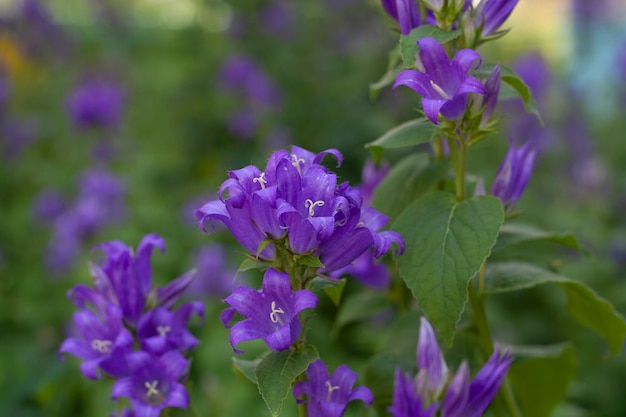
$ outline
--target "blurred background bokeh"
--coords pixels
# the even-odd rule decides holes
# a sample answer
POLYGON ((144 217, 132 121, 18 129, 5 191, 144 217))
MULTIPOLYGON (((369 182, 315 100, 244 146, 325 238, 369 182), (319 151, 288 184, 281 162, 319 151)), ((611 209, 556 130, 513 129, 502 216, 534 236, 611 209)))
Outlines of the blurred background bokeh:
MULTIPOLYGON (((196 267, 200 273, 190 297, 207 302, 207 322, 193 330, 202 342, 193 355, 190 389, 192 411, 179 414, 228 417, 268 415, 254 385, 237 377, 231 370, 228 335, 217 318, 241 257, 239 248, 222 229, 209 236, 199 230, 192 213, 204 202, 215 197, 229 170, 264 162, 272 151, 294 144, 317 152, 334 146, 346 157, 338 175, 356 185, 370 152, 363 146, 396 125, 415 116, 418 98, 410 92, 385 90, 371 101, 368 87, 385 73, 388 54, 398 40, 392 24, 376 0, 0 0, 0 416, 108 416, 115 406, 110 399, 111 381, 88 381, 82 377, 75 357, 60 361, 56 354, 75 310, 65 294, 74 284, 91 282, 86 262, 102 255, 90 248, 106 240, 121 240, 134 248, 145 234, 156 232, 165 239, 166 251, 153 257, 154 281, 161 285, 196 267)), ((486 62, 499 62, 514 67, 532 89, 543 119, 543 126, 516 102, 500 102, 501 132, 471 149, 470 170, 490 185, 507 148, 507 136, 540 141, 540 151, 531 181, 517 207, 527 222, 552 230, 574 233, 586 249, 584 255, 563 253, 558 266, 565 275, 587 282, 624 314, 626 307, 626 4, 622 0, 522 0, 504 27, 512 30, 503 38, 480 49, 486 62)), ((606 346, 589 332, 564 317, 558 295, 528 290, 515 300, 493 301, 495 334, 512 343, 557 343, 573 333, 578 354, 578 376, 557 416, 625 416, 626 356, 605 360, 606 346)), ((346 361, 358 368, 382 343, 371 334, 330 332, 335 312, 330 303, 322 308, 313 339, 346 338, 342 352, 320 349, 333 367, 346 361)), ((389 151, 384 157, 392 164, 404 155, 389 151)))

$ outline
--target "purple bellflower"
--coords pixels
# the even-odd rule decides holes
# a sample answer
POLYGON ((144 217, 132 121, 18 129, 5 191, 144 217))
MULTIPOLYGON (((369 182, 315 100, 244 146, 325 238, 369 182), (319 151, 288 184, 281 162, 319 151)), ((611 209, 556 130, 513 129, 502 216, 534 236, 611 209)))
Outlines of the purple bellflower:
POLYGON ((325 364, 319 359, 309 364, 306 374, 309 381, 300 381, 293 388, 293 393, 298 403, 303 403, 302 395, 308 395, 308 417, 340 417, 344 414, 348 401, 359 400, 370 406, 373 400, 373 395, 369 388, 363 386, 352 389, 358 375, 345 365, 340 365, 330 377, 325 364))
POLYGON ((481 63, 481 57, 476 51, 469 49, 464 49, 457 52, 454 58, 450 60, 443 46, 435 39, 426 37, 418 40, 419 52, 416 56, 416 65, 418 70, 404 70, 399 73, 393 86, 394 91, 400 85, 406 86, 423 96, 422 103, 424 112, 431 122, 438 124, 438 117, 440 113, 447 119, 455 120, 465 115, 468 93, 487 94, 484 85, 476 78, 468 74, 470 70, 478 68, 481 63))
POLYGON ((536 154, 536 150, 533 142, 527 142, 517 149, 513 140, 509 138, 510 144, 510 148, 498 170, 491 189, 491 194, 499 198, 507 209, 510 210, 520 198, 526 187, 531 175, 536 154))
POLYGON ((421 26, 421 18, 419 9, 416 0, 382 0, 382 5, 387 14, 395 20, 399 24, 402 35, 407 35, 415 28, 421 26))
POLYGON ((418 374, 414 379, 410 374, 403 374, 399 369, 396 371, 392 406, 389 409, 393 417, 432 417, 439 409, 441 417, 481 417, 497 393, 513 360, 507 351, 502 355, 498 347, 471 382, 467 363, 463 361, 455 375, 450 379, 449 372, 431 325, 422 317, 417 352, 418 374))
POLYGON ((189 403, 188 393, 183 385, 179 381, 187 374, 189 363, 178 351, 169 351, 160 357, 156 358, 143 351, 137 351, 128 355, 127 360, 131 372, 130 376, 118 380, 113 387, 112 396, 113 400, 123 397, 129 398, 136 417, 158 417, 163 409, 167 407, 187 408, 189 403))
POLYGON ((247 318, 234 324, 231 329, 230 336, 230 343, 236 353, 243 353, 235 347, 242 342, 255 339, 263 339, 271 350, 280 351, 288 349, 299 338, 301 331, 301 325, 298 314, 305 309, 316 307, 318 299, 313 292, 306 290, 299 290, 292 292, 288 274, 279 272, 270 268, 265 273, 263 278, 262 289, 258 291, 246 286, 237 287, 224 301, 231 307, 224 310, 219 318, 227 328, 236 312, 247 318))
POLYGON ((519 0, 483 0, 476 6, 476 14, 480 20, 478 23, 483 25, 481 34, 482 38, 491 35, 497 32, 502 25, 508 18, 517 4, 519 0))
POLYGON ((71 120, 80 129, 96 128, 105 129, 114 129, 120 125, 124 104, 124 93, 119 85, 109 80, 99 79, 92 79, 79 84, 71 93, 68 99, 67 105, 71 120))
POLYGON ((89 379, 99 379, 98 368, 108 375, 118 378, 126 376, 128 372, 125 359, 125 355, 131 352, 134 340, 129 331, 123 326, 121 310, 113 304, 108 304, 100 318, 94 311, 84 309, 74 313, 74 322, 78 337, 69 337, 62 344, 59 350, 59 354, 66 353, 82 358, 81 371, 89 379))

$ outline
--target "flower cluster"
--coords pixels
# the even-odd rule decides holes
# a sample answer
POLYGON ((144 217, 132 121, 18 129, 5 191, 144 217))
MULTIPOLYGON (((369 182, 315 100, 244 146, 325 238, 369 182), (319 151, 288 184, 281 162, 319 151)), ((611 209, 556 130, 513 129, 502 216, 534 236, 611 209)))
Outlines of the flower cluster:
POLYGON ((315 273, 328 273, 348 265, 369 248, 374 248, 374 254, 377 259, 390 250, 392 244, 397 243, 400 252, 404 250, 404 243, 400 235, 391 231, 379 231, 389 219, 371 207, 363 207, 361 194, 347 183, 338 184, 336 175, 320 164, 325 155, 334 155, 340 165, 343 157, 336 149, 330 149, 316 154, 293 145, 291 152, 281 150, 271 154, 264 171, 252 165, 232 172, 220 188, 220 199, 208 202, 196 212, 201 226, 206 232, 205 223, 209 220, 217 220, 225 224, 237 241, 249 251, 281 270, 287 270, 282 254, 289 253, 288 260, 299 256, 316 257, 323 265, 315 273))
POLYGON ((103 78, 94 78, 80 82, 69 95, 67 101, 68 112, 71 120, 76 127, 80 129, 114 129, 120 126, 125 101, 124 93, 121 87, 116 83, 110 80, 103 78))
POLYGON ((508 351, 503 354, 497 348, 471 382, 467 363, 463 361, 455 375, 451 375, 438 344, 432 327, 426 319, 422 317, 417 350, 418 373, 415 377, 403 373, 400 369, 396 370, 392 404, 389 410, 393 417, 431 417, 437 415, 448 417, 481 417, 497 393, 513 360, 508 351))
POLYGON ((164 242, 157 234, 144 236, 135 253, 121 241, 110 241, 98 246, 106 256, 102 264, 89 264, 93 280, 93 287, 80 284, 69 291, 68 296, 79 309, 74 315, 75 334, 63 341, 58 354, 68 353, 83 359, 81 370, 85 377, 92 379, 100 378, 103 374, 116 379, 112 394, 113 399, 128 397, 136 415, 157 417, 165 407, 187 408, 188 404, 188 393, 181 383, 187 375, 189 363, 184 355, 198 344, 198 340, 187 330, 187 324, 194 314, 204 319, 204 305, 199 302, 185 303, 173 308, 178 298, 193 278, 194 272, 184 274, 163 288, 153 288, 150 260, 154 247, 164 250, 164 242))

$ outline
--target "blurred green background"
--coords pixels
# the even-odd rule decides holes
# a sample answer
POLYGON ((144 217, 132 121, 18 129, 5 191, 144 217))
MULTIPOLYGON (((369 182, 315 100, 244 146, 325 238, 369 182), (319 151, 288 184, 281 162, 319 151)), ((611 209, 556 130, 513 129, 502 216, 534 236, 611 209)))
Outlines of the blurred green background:
MULTIPOLYGON (((166 253, 153 255, 154 281, 161 286, 202 262, 197 255, 202 248, 222 246, 221 266, 228 274, 242 259, 236 244, 220 229, 210 236, 201 232, 193 220, 193 210, 215 196, 228 171, 250 164, 262 165, 273 150, 295 144, 317 152, 334 146, 346 157, 338 175, 358 185, 362 166, 369 155, 365 145, 399 123, 414 117, 419 98, 408 91, 384 91, 376 101, 369 99, 369 84, 379 79, 386 69, 388 53, 397 43, 397 34, 377 1, 369 0, 42 0, 39 7, 49 13, 47 20, 26 7, 24 1, 0 1, 0 198, 0 416, 108 416, 115 406, 110 400, 111 381, 88 381, 81 376, 76 357, 60 362, 56 354, 75 311, 65 294, 75 283, 90 283, 87 261, 99 258, 92 246, 115 238, 135 247, 144 234, 156 232, 166 240, 166 253), (111 174, 120 185, 122 213, 105 213, 73 236, 59 236, 59 218, 76 219, 81 174, 94 169, 111 174), (81 82, 94 77, 105 79, 123 90, 120 121, 116 126, 82 129, 70 118, 69 97, 81 82), (227 80, 223 69, 234 58, 250 63, 257 71, 227 80), (63 264, 55 263, 60 251, 66 257, 63 264)), ((526 193, 517 206, 526 221, 551 230, 575 233, 590 254, 583 256, 565 252, 549 260, 569 276, 588 283, 626 313, 626 140, 626 29, 626 8, 621 1, 572 1, 522 0, 505 26, 512 32, 480 50, 486 60, 514 66, 531 53, 547 66, 537 99, 544 120, 538 160, 526 193)), ((561 296, 542 289, 522 292, 513 299, 490 299, 493 333, 504 343, 558 343, 573 335, 580 367, 566 404, 554 415, 581 416, 625 416, 626 357, 605 360, 606 348, 598 338, 566 317, 561 296)), ((227 332, 217 319, 223 294, 206 289, 207 321, 193 330, 202 342, 193 354, 190 393, 193 412, 179 415, 223 416, 268 415, 256 387, 232 373, 227 332)), ((332 369, 344 362, 358 370, 385 342, 385 326, 353 326, 331 333, 337 309, 325 299, 313 323, 311 339, 332 369)), ((502 132, 471 149, 469 168, 489 186, 508 145, 506 139, 519 115, 519 107, 501 102, 502 132)), ((391 165, 403 156, 403 151, 384 155, 391 165)), ((251 343, 249 356, 263 347, 251 343)), ((529 74, 539 76, 540 68, 531 66, 529 74)), ((284 415, 295 414, 290 403, 284 415)), ((359 290, 351 283, 346 291, 359 290)))

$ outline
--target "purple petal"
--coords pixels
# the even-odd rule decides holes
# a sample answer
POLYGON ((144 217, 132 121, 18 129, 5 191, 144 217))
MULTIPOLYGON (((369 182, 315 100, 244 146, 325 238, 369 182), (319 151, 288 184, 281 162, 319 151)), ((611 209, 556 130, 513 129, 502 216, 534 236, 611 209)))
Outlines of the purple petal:
POLYGON ((431 95, 430 80, 424 73, 416 70, 404 70, 399 73, 396 78, 393 87, 394 91, 398 86, 402 85, 406 86, 410 88, 419 94, 426 97, 431 95))
POLYGON ((417 350, 417 363, 420 371, 425 371, 426 377, 426 382, 430 391, 437 393, 441 391, 447 380, 448 369, 437 341, 433 328, 425 317, 421 318, 420 326, 417 350))
POLYGON ((290 326, 299 322, 296 316, 291 322, 290 325, 285 325, 270 333, 264 337, 264 339, 268 346, 273 350, 278 351, 282 351, 288 349, 298 336, 299 336, 300 332, 297 328, 296 331, 292 332, 292 327, 290 326))
POLYGON ((179 380, 183 375, 187 373, 189 366, 189 362, 185 359, 181 353, 175 350, 173 350, 166 353, 160 357, 158 361, 165 371, 166 375, 172 380, 179 380))
POLYGON ((438 116, 441 109, 445 104, 449 102, 449 100, 434 99, 424 98, 422 101, 422 106, 426 115, 430 121, 434 124, 438 124, 438 116))
POLYGON ((456 63, 462 71, 465 74, 480 67, 482 59, 479 53, 474 50, 470 49, 462 49, 456 53, 452 61, 456 63))
POLYGON ((189 396, 187 391, 184 386, 179 383, 175 382, 171 385, 167 400, 163 404, 164 406, 182 408, 186 409, 189 405, 189 396))
POLYGON ((234 325, 231 329, 229 339, 234 352, 239 354, 244 352, 241 350, 235 349, 237 345, 243 342, 251 340, 264 338, 265 333, 258 329, 258 325, 251 320, 247 319, 239 322, 234 325))
POLYGON ((246 317, 256 317, 264 314, 265 310, 264 311, 265 306, 260 303, 261 295, 255 290, 249 287, 241 286, 234 289, 232 293, 224 301, 237 311, 237 312, 246 317))
POLYGON ((462 416, 469 398, 469 388, 470 384, 469 377, 469 372, 467 364, 464 360, 456 373, 456 374, 448 386, 445 396, 443 406, 442 405, 441 417, 453 417, 462 416))
POLYGON ((312 292, 308 290, 299 290, 294 293, 294 314, 298 314, 305 309, 311 308, 312 309, 316 307, 318 300, 317 296, 312 292))
POLYGON ((112 389, 112 398, 115 402, 119 397, 126 397, 131 398, 133 395, 133 384, 132 377, 128 377, 117 380, 112 389))

